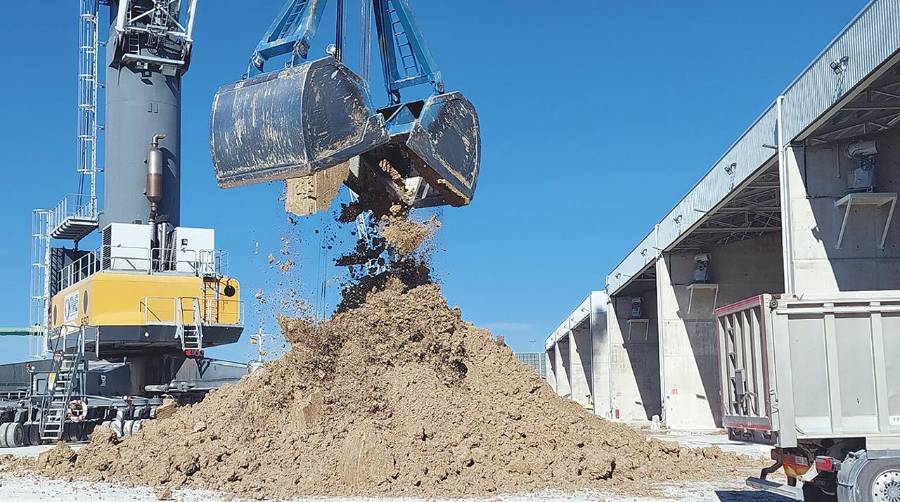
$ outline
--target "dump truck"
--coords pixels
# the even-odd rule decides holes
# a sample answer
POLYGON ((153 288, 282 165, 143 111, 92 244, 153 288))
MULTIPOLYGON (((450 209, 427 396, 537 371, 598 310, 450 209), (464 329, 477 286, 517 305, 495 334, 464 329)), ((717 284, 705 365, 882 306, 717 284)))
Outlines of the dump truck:
POLYGON ((815 296, 759 295, 716 309, 724 424, 731 439, 771 445, 774 464, 762 470, 761 475, 747 480, 749 486, 798 500, 837 500, 841 502, 900 501, 900 291, 857 291, 815 296), (766 478, 783 467, 788 480, 786 486, 766 478))

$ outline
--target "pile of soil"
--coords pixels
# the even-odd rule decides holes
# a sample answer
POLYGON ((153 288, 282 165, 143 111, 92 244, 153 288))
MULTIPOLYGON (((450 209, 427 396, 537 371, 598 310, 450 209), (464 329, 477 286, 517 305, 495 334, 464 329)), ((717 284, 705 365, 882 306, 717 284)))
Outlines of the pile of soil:
POLYGON ((362 194, 359 203, 344 208, 340 220, 350 222, 367 209, 378 223, 379 235, 362 238, 345 262, 356 271, 334 316, 326 322, 280 318, 282 332, 292 346, 286 355, 244 378, 240 383, 212 392, 202 403, 177 409, 169 418, 148 422, 138 435, 119 441, 110 430, 95 430, 91 443, 76 453, 61 444, 34 462, 14 462, 13 468, 25 468, 54 477, 151 485, 164 497, 181 487, 211 489, 251 498, 290 498, 300 496, 398 495, 440 497, 514 493, 551 488, 565 490, 593 488, 646 492, 658 481, 725 477, 750 461, 713 449, 687 450, 675 444, 651 440, 632 428, 595 418, 574 402, 558 397, 534 371, 518 362, 502 340, 462 320, 459 308, 451 308, 432 279, 426 256, 414 251, 440 224, 408 222, 408 210, 362 194))
POLYGON ((455 496, 523 492, 537 489, 626 488, 630 492, 647 490, 653 482, 725 476, 746 461, 714 449, 690 450, 647 438, 635 429, 597 419, 570 400, 561 399, 530 369, 518 363, 508 347, 485 331, 462 321, 459 310, 449 307, 434 283, 411 288, 392 278, 381 290, 368 295, 366 302, 319 325, 302 320, 281 319, 282 329, 294 348, 285 356, 243 379, 239 384, 213 392, 200 404, 180 409, 170 418, 148 424, 138 435, 118 442, 110 434, 96 434, 91 444, 74 454, 64 445, 41 457, 31 468, 54 477, 133 483, 168 489, 184 487, 215 489, 247 497, 285 498, 308 495, 372 495, 455 496))

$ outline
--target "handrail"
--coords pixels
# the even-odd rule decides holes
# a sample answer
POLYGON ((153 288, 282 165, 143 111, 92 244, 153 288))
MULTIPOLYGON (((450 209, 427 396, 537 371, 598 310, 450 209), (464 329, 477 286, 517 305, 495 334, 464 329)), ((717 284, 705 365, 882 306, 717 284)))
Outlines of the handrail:
POLYGON ((89 195, 72 193, 74 194, 68 194, 51 210, 52 214, 52 229, 57 227, 70 218, 80 218, 93 221, 97 219, 97 200, 89 195))
POLYGON ((141 299, 138 305, 145 324, 162 323, 169 323, 154 312, 165 312, 171 307, 173 311, 172 321, 177 325, 183 324, 183 312, 188 309, 184 308, 184 301, 191 301, 190 311, 195 311, 196 315, 192 312, 191 319, 195 322, 199 321, 205 324, 218 324, 218 319, 227 308, 222 307, 235 306, 234 314, 236 318, 236 324, 242 323, 244 318, 244 306, 243 301, 224 298, 210 298, 181 296, 177 297, 155 296, 149 296, 141 299), (209 309, 210 304, 217 304, 217 309, 209 309), (178 309, 180 301, 182 308, 178 309), (161 302, 155 306, 154 302, 161 302))
POLYGON ((227 252, 214 249, 195 249, 173 250, 169 248, 103 245, 98 250, 90 251, 59 271, 60 275, 60 289, 64 289, 101 271, 112 270, 145 272, 149 274, 181 272, 196 275, 222 275, 227 264, 227 252), (113 256, 113 249, 121 252, 120 256, 113 256))

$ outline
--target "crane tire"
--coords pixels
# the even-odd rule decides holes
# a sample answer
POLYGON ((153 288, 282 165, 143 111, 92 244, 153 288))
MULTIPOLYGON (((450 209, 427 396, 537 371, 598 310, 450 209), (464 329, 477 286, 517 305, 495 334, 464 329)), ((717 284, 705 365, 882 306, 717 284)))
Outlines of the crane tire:
POLYGON ((29 444, 33 446, 38 446, 42 444, 42 441, 40 435, 40 423, 32 423, 26 426, 26 432, 28 439, 29 444))
POLYGON ((80 441, 82 429, 82 424, 79 422, 73 422, 68 424, 67 425, 65 438, 67 442, 76 442, 80 441))
POLYGON ((125 420, 122 429, 123 435, 124 437, 128 437, 132 436, 133 430, 134 420, 125 420))
POLYGON ((24 428, 22 424, 17 422, 12 422, 7 426, 6 441, 9 447, 16 448, 24 446, 25 440, 24 428))
POLYGON ((124 438, 124 421, 121 421, 117 419, 110 422, 110 427, 119 439, 124 438))
POLYGON ((0 424, 0 448, 9 448, 6 437, 9 423, 0 424))
POLYGON ((141 429, 142 429, 143 419, 138 419, 140 420, 135 420, 132 426, 131 435, 134 436, 138 435, 141 429))

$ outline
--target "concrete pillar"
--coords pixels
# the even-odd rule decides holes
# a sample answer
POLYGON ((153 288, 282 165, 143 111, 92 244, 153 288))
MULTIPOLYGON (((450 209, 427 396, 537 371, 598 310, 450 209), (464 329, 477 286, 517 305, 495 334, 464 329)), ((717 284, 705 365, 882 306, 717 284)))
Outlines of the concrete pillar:
POLYGON ((545 351, 546 380, 555 393, 557 389, 556 378, 556 366, 555 343, 549 346, 545 351))
POLYGON ((669 428, 702 430, 718 428, 721 422, 721 410, 719 395, 718 359, 716 340, 717 335, 714 314, 714 295, 709 291, 695 290, 692 302, 688 285, 691 279, 694 267, 693 253, 663 255, 657 262, 658 321, 660 337, 659 346, 659 355, 661 367, 663 417, 669 428))
POLYGON ((596 415, 608 419, 612 418, 610 395, 610 343, 607 325, 607 310, 609 306, 609 297, 603 292, 594 292, 591 296, 591 313, 589 321, 591 336, 592 362, 591 387, 593 398, 593 411, 596 415))
POLYGON ((556 393, 556 373, 555 369, 556 365, 555 352, 555 343, 544 351, 546 374, 545 378, 547 382, 556 393))
POLYGON ((645 422, 651 419, 653 415, 661 415, 659 355, 655 292, 650 291, 640 294, 644 301, 645 313, 642 320, 630 320, 631 296, 617 297, 610 297, 610 305, 606 312, 609 349, 609 376, 610 414, 613 419, 629 422, 645 422))
POLYGON ((593 410, 592 375, 592 347, 589 323, 582 323, 581 325, 570 331, 568 335, 570 352, 570 374, 572 399, 587 408, 593 410))
POLYGON ((555 373, 556 371, 556 383, 557 381, 556 391, 558 395, 569 398, 572 394, 571 382, 569 374, 570 362, 570 350, 568 337, 562 336, 557 341, 555 346, 556 364, 555 373))

